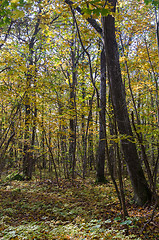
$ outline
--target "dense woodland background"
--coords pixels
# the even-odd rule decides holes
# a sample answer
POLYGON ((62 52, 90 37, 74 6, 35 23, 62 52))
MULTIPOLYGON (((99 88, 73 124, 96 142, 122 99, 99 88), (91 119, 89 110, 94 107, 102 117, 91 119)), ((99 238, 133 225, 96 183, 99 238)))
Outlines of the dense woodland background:
POLYGON ((126 209, 123 179, 130 179, 136 203, 142 206, 148 202, 157 203, 157 194, 159 183, 158 173, 159 151, 159 17, 158 1, 140 1, 136 0, 122 1, 93 1, 60 1, 2 0, 0 8, 0 154, 0 173, 2 181, 10 172, 13 180, 30 180, 35 178, 56 180, 59 186, 61 179, 87 179, 91 177, 97 182, 106 183, 112 181, 125 216, 128 214, 126 209))

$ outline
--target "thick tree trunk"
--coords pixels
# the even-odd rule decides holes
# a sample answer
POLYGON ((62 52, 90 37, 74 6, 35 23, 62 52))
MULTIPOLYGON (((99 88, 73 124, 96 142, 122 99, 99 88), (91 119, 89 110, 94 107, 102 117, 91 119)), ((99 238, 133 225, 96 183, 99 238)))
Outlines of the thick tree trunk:
POLYGON ((106 128, 106 119, 105 115, 106 107, 106 66, 105 62, 106 62, 105 58, 105 54, 104 47, 101 53, 101 75, 100 94, 100 108, 101 110, 99 116, 99 123, 100 127, 99 132, 99 143, 98 150, 97 169, 97 182, 105 182, 104 170, 105 164, 105 145, 106 145, 105 141, 106 135, 105 136, 106 128))
MULTIPOLYGON (((119 133, 125 137, 121 141, 121 143, 127 167, 133 188, 136 202, 140 205, 144 204, 151 199, 151 193, 148 186, 145 176, 138 157, 136 146, 133 142, 133 136, 129 118, 126 102, 125 90, 122 81, 120 66, 119 61, 119 57, 116 39, 115 32, 115 18, 111 15, 107 15, 109 16, 103 18, 104 42, 105 46, 107 66, 110 78, 110 87, 112 96, 112 100, 118 126, 119 133)), ((114 8, 112 11, 115 12, 116 0, 110 0, 110 2, 114 8)))

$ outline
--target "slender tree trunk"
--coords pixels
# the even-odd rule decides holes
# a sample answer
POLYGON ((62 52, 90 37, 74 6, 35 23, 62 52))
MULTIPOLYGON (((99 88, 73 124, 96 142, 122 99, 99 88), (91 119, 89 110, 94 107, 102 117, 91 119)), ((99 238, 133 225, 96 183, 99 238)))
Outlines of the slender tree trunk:
POLYGON ((36 130, 37 124, 37 109, 35 104, 35 106, 33 120, 32 136, 31 143, 31 147, 32 151, 31 156, 32 154, 33 167, 34 172, 35 170, 35 166, 36 158, 34 150, 35 150, 34 146, 35 146, 36 130))
MULTIPOLYGON (((112 140, 110 140, 109 154, 110 162, 109 166, 111 169, 112 173, 115 179, 116 173, 116 163, 115 148, 116 145, 114 141, 112 140)), ((115 134, 115 122, 114 113, 112 108, 111 97, 110 88, 109 91, 109 101, 108 99, 109 103, 109 127, 110 137, 113 137, 115 134)))
POLYGON ((32 130, 31 145, 31 155, 33 163, 32 162, 33 167, 33 171, 35 171, 35 164, 36 160, 35 149, 35 141, 36 137, 37 121, 37 112, 38 114, 37 106, 36 91, 36 74, 37 70, 35 70, 34 82, 33 97, 32 95, 33 99, 33 115, 32 119, 33 117, 32 121, 33 123, 32 130))
MULTIPOLYGON (((110 78, 110 86, 114 111, 116 119, 118 126, 119 133, 125 137, 121 141, 121 143, 127 167, 133 188, 136 202, 140 205, 144 204, 151 199, 151 192, 146 181, 143 170, 140 163, 137 152, 136 146, 133 142, 133 136, 129 118, 126 102, 125 90, 123 85, 119 61, 119 57, 116 39, 115 32, 115 18, 111 15, 106 16, 108 17, 103 17, 104 40, 106 55, 106 59, 108 71, 110 78)), ((112 11, 115 12, 116 4, 117 0, 110 0, 109 2, 113 7, 112 11)))
POLYGON ((23 161, 23 173, 26 179, 26 180, 30 180, 32 177, 32 168, 31 151, 31 143, 30 134, 31 116, 31 84, 33 76, 33 72, 32 72, 31 68, 33 64, 33 42, 31 41, 29 45, 29 61, 28 59, 29 64, 28 71, 26 75, 26 85, 25 104, 25 123, 24 142, 24 146, 23 150, 24 154, 23 161))
POLYGON ((157 10, 157 7, 155 7, 155 12, 156 26, 156 36, 157 40, 158 52, 158 57, 159 55, 159 5, 157 10))
MULTIPOLYGON (((12 143, 12 144, 9 151, 10 152, 9 163, 9 167, 12 167, 13 165, 13 163, 15 159, 13 158, 15 158, 14 155, 15 141, 14 137, 13 136, 12 143)), ((14 133, 15 131, 14 126, 14 122, 12 122, 11 125, 11 133, 14 133)))
POLYGON ((72 83, 70 83, 70 110, 72 110, 72 114, 73 113, 70 119, 70 135, 69 152, 70 161, 72 176, 72 178, 75 178, 75 174, 76 160, 76 155, 75 157, 76 149, 76 125, 77 121, 76 110, 76 92, 77 76, 76 67, 75 50, 73 49, 74 45, 74 39, 72 42, 71 51, 72 69, 72 83))
MULTIPOLYGON (((26 75, 26 85, 25 104, 25 124, 24 143, 24 147, 23 152, 24 150, 23 165, 23 173, 27 180, 29 180, 32 178, 33 164, 31 152, 31 142, 30 135, 31 115, 31 85, 33 82, 34 78, 36 75, 36 71, 37 70, 33 71, 33 64, 35 68, 35 64, 33 60, 34 53, 34 49, 35 41, 37 35, 40 29, 39 27, 40 23, 40 18, 39 16, 41 12, 41 8, 39 7, 38 15, 36 24, 35 25, 34 31, 31 38, 29 42, 29 49, 28 64, 29 66, 28 71, 26 75)), ((37 61, 36 59, 35 62, 37 61)))
POLYGON ((57 168, 54 158, 51 146, 50 146, 48 141, 47 138, 45 130, 44 131, 44 135, 46 143, 47 148, 48 147, 52 160, 53 165, 54 167, 56 179, 58 185, 59 187, 59 182, 58 177, 57 168))
POLYGON ((33 80, 35 73, 31 68, 33 64, 33 43, 31 43, 29 47, 30 56, 29 57, 29 67, 26 79, 26 86, 25 105, 25 123, 24 142, 24 146, 23 150, 24 154, 23 161, 23 173, 26 179, 26 180, 30 180, 32 177, 33 166, 32 153, 31 154, 32 146, 32 142, 34 139, 31 140, 30 134, 31 126, 31 120, 32 122, 31 115, 31 84, 33 80))
MULTIPOLYGON (((63 167, 63 170, 65 178, 69 178, 68 163, 67 153, 66 136, 66 130, 65 123, 63 117, 61 117, 60 121, 60 125, 59 127, 60 133, 59 137, 60 143, 61 154, 59 152, 59 155, 61 155, 61 159, 61 163, 63 167)), ((63 116, 63 105, 60 101, 59 95, 57 91, 58 107, 59 115, 61 116, 63 116)))
POLYGON ((42 168, 45 169, 46 169, 46 161, 45 146, 45 141, 44 126, 44 94, 43 92, 43 96, 42 111, 42 134, 41 141, 42 155, 42 168))
POLYGON ((106 138, 105 134, 106 130, 106 118, 105 114, 106 108, 106 66, 105 61, 106 63, 105 56, 105 52, 103 47, 101 54, 101 76, 100 95, 100 106, 99 123, 100 127, 99 132, 99 143, 98 150, 97 169, 97 182, 105 182, 104 170, 105 164, 105 145, 106 138))
POLYGON ((67 162, 68 164, 67 154, 66 156, 67 151, 66 140, 66 136, 65 132, 66 132, 65 126, 62 126, 61 142, 61 158, 63 165, 64 174, 65 178, 68 178, 69 176, 67 162))
POLYGON ((93 122, 92 107, 93 99, 90 99, 89 101, 90 111, 90 115, 89 113, 90 119, 90 124, 88 138, 88 160, 90 168, 90 170, 92 170, 94 165, 95 168, 95 160, 93 148, 94 144, 93 143, 93 122))
MULTIPOLYGON (((83 164, 83 178, 85 178, 87 169, 87 137, 85 133, 85 116, 83 112, 82 114, 82 156, 83 162, 82 160, 83 164)), ((82 97, 83 101, 82 104, 82 108, 86 107, 85 106, 85 90, 84 81, 82 84, 82 97)))
MULTIPOLYGON (((72 178, 76 177, 75 176, 75 172, 76 160, 75 156, 76 148, 76 121, 74 116, 72 116, 70 120, 70 136, 69 151, 70 163, 72 174, 72 178)), ((71 87, 70 98, 71 102, 72 100, 74 101, 75 94, 73 89, 71 87)), ((71 105, 73 104, 72 102, 71 105)))
POLYGON ((13 132, 5 144, 4 148, 0 154, 0 179, 1 177, 1 176, 3 169, 5 165, 5 161, 4 157, 9 145, 12 140, 13 136, 14 138, 15 132, 13 132))
POLYGON ((32 176, 32 169, 31 156, 30 151, 31 147, 30 140, 30 102, 29 93, 26 94, 25 113, 25 126, 24 141, 25 139, 23 151, 24 152, 23 163, 23 173, 27 180, 30 180, 32 176))
MULTIPOLYGON (((48 144, 51 149, 51 128, 50 119, 51 113, 51 109, 49 109, 49 115, 50 113, 49 120, 49 127, 48 140, 48 144)), ((48 155, 49 161, 49 172, 52 172, 52 160, 51 155, 49 150, 49 157, 48 155)))

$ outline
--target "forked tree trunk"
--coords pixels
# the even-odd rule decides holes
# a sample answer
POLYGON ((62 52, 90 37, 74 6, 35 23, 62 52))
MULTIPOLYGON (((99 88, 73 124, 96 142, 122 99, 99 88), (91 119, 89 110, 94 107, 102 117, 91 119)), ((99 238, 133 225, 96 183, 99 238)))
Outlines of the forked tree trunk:
MULTIPOLYGON (((139 160, 135 143, 133 143, 133 136, 129 118, 126 102, 126 98, 124 86, 122 82, 121 70, 120 69, 118 49, 116 40, 115 31, 115 18, 111 15, 109 15, 103 18, 104 41, 106 54, 106 59, 108 71, 110 78, 110 86, 114 110, 118 126, 119 133, 125 137, 121 141, 121 143, 127 167, 133 188, 136 202, 140 205, 144 204, 151 199, 151 192, 145 178, 144 173, 139 160)), ((116 4, 117 0, 110 0, 109 2, 113 7, 112 11, 115 12, 116 4)))

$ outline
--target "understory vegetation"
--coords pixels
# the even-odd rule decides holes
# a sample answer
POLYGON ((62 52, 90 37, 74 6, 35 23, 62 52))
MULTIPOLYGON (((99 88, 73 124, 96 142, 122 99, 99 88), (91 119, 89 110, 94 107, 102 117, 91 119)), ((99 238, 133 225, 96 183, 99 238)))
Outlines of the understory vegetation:
POLYGON ((129 216, 123 219, 121 208, 113 185, 110 180, 105 184, 96 184, 92 178, 85 180, 77 179, 73 181, 65 180, 59 180, 59 187, 55 180, 43 179, 41 181, 37 178, 29 182, 4 179, 1 183, 0 194, 0 239, 11 239, 18 240, 25 239, 29 240, 38 239, 46 239, 50 240, 55 239, 81 239, 79 240, 88 239, 154 239, 158 240, 158 230, 159 218, 158 209, 153 206, 148 205, 143 207, 140 207, 134 204, 132 191, 129 181, 125 178, 124 183, 126 190, 126 204, 129 216))

